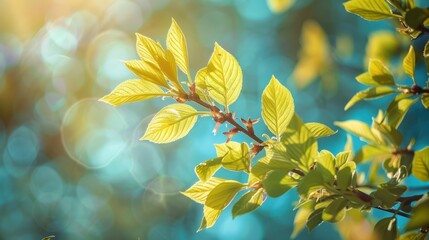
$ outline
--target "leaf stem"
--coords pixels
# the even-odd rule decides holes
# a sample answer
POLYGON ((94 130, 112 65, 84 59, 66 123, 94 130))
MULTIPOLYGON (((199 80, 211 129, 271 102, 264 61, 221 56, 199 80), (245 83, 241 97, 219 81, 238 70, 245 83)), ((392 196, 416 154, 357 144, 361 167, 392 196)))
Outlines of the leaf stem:
POLYGON ((399 215, 403 217, 410 218, 413 216, 411 215, 406 213, 398 210, 392 209, 386 209, 379 207, 373 207, 373 208, 381 210, 387 212, 393 213, 397 215, 399 215))

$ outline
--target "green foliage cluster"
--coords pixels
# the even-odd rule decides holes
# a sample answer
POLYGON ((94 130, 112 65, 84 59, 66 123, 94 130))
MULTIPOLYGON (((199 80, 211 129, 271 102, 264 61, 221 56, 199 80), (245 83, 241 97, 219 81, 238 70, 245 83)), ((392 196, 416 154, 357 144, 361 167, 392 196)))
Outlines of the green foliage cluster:
MULTIPOLYGON (((353 209, 367 212, 374 208, 390 212, 392 216, 380 220, 375 224, 374 233, 381 239, 398 239, 397 216, 409 218, 405 231, 409 231, 400 239, 424 239, 429 231, 429 198, 427 194, 404 196, 408 187, 402 184, 403 180, 412 174, 422 181, 429 181, 429 147, 419 150, 413 150, 414 140, 405 144, 398 128, 410 107, 420 99, 425 108, 429 108, 429 86, 420 87, 415 79, 416 53, 412 46, 403 61, 403 70, 413 81, 411 86, 398 85, 395 78, 382 61, 375 59, 369 61, 368 71, 356 77, 357 81, 369 87, 353 96, 345 106, 346 110, 362 100, 374 99, 391 94, 397 94, 385 111, 380 110, 371 125, 355 120, 336 122, 335 125, 357 136, 367 144, 354 154, 351 150, 351 139, 346 144, 345 151, 336 154, 318 148, 318 140, 336 133, 324 124, 314 122, 304 123, 295 111, 293 98, 289 90, 273 76, 262 94, 262 120, 272 134, 264 134, 264 140, 255 135, 254 126, 260 119, 238 119, 230 108, 240 95, 243 82, 242 72, 237 60, 217 43, 207 65, 192 78, 189 67, 186 39, 178 24, 173 20, 167 35, 167 49, 150 38, 137 34, 137 51, 141 59, 125 61, 125 65, 139 78, 126 81, 100 100, 115 106, 130 102, 146 100, 157 97, 171 97, 178 102, 163 108, 153 117, 142 139, 158 143, 166 143, 175 141, 187 135, 200 116, 211 116, 215 124, 214 133, 225 122, 232 126, 225 134, 227 138, 225 143, 215 144, 216 156, 197 165, 194 171, 200 180, 182 193, 204 207, 204 214, 199 230, 213 226, 222 212, 240 192, 244 192, 233 202, 232 211, 233 218, 259 208, 268 197, 279 197, 295 187, 300 199, 295 207, 298 211, 295 220, 294 236, 305 226, 311 231, 323 222, 338 222, 345 218, 347 212, 353 209), (242 172, 248 175, 247 183, 215 177, 217 171, 222 168, 231 171, 242 172), (356 169, 357 165, 371 160, 372 166, 367 179, 362 179, 356 169), (253 140, 251 144, 232 141, 233 135, 243 133, 253 140), (387 174, 381 178, 377 173, 381 165, 387 174), (187 76, 188 82, 179 82, 181 76, 187 76), (177 67, 184 73, 179 75, 177 67)), ((403 27, 397 30, 401 33, 416 38, 429 31, 429 9, 416 7, 413 0, 353 0, 343 3, 346 10, 368 20, 397 19, 403 27)), ((429 41, 423 53, 429 73, 429 41)))

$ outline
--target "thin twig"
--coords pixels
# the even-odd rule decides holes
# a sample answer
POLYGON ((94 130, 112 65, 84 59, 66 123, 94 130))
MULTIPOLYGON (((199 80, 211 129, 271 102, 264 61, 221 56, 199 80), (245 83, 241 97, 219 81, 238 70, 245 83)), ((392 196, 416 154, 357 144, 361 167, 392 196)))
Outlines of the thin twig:
POLYGON ((397 215, 399 215, 407 218, 411 218, 412 216, 412 215, 402 212, 398 210, 392 209, 386 209, 379 207, 372 207, 386 212, 388 212, 393 213, 397 215))

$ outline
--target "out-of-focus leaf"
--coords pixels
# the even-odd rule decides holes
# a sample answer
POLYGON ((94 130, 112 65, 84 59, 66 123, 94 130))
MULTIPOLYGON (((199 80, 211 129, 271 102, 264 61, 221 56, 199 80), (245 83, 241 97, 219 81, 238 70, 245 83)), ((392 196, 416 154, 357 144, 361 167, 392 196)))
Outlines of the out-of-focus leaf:
POLYGON ((262 117, 269 130, 276 135, 277 139, 280 139, 280 135, 284 133, 294 114, 294 104, 292 96, 289 90, 285 87, 273 76, 265 89, 262 94, 262 117))
POLYGON ((234 205, 232 210, 232 214, 233 218, 238 217, 236 216, 241 215, 253 211, 263 204, 264 198, 263 193, 263 189, 261 188, 256 190, 252 190, 244 194, 234 205))
POLYGON ((415 73, 415 52, 413 46, 411 45, 409 50, 403 61, 403 68, 405 73, 409 75, 412 79, 414 79, 415 73))
POLYGON ((143 81, 139 79, 134 79, 132 80, 128 80, 124 82, 119 85, 109 94, 100 99, 99 101, 105 102, 114 106, 118 106, 123 104, 137 101, 141 101, 157 97, 164 96, 172 96, 171 94, 165 93, 161 88, 154 84, 150 82, 143 81))
POLYGON ((177 23, 174 19, 172 19, 172 23, 169 30, 167 34, 167 48, 170 50, 174 57, 178 66, 184 73, 188 75, 190 74, 189 69, 189 64, 187 48, 186 39, 181 29, 177 23))
POLYGON ((295 0, 267 0, 268 5, 271 11, 275 13, 281 13, 287 10, 294 4, 295 0))
POLYGON ((418 30, 419 27, 423 26, 423 24, 425 21, 425 20, 429 18, 429 10, 424 8, 420 8, 416 7, 417 8, 410 9, 410 10, 406 12, 405 17, 404 19, 407 25, 412 28, 418 30))
POLYGON ((125 61, 124 63, 128 69, 141 79, 155 84, 165 88, 169 89, 170 87, 167 82, 158 66, 151 62, 139 60, 132 60, 130 61, 125 61))
POLYGON ((421 101, 423 105, 426 109, 429 109, 429 94, 422 94, 421 99, 421 101))
POLYGON ((264 188, 267 193, 268 196, 273 197, 278 197, 282 195, 292 188, 297 185, 297 181, 290 176, 288 171, 276 170, 274 170, 269 173, 262 183, 264 188))
POLYGON ((383 63, 383 62, 378 59, 370 59, 368 71, 371 77, 377 82, 381 85, 390 85, 394 86, 395 84, 394 79, 392 75, 388 69, 383 63))
POLYGON ((305 123, 305 125, 310 132, 312 133, 313 137, 318 138, 322 137, 326 137, 332 135, 336 133, 337 132, 332 130, 332 129, 325 125, 320 123, 314 122, 308 122, 310 123, 305 123))
POLYGON ((360 121, 354 120, 349 120, 347 121, 340 122, 338 121, 333 123, 337 126, 355 135, 360 137, 363 140, 367 142, 372 142, 376 144, 377 140, 371 131, 370 127, 366 124, 360 121))
POLYGON ((390 217, 388 218, 384 218, 378 221, 374 228, 374 233, 376 234, 377 238, 378 239, 389 240, 393 240, 398 239, 399 235, 397 227, 397 222, 395 217, 390 217))
POLYGON ((198 112, 192 107, 186 104, 176 103, 167 106, 160 110, 153 118, 149 124, 147 129, 144 135, 140 140, 148 140, 155 143, 166 143, 175 141, 186 136, 193 127, 200 113, 198 112))
POLYGON ((346 215, 346 211, 345 207, 346 207, 348 200, 343 198, 338 198, 340 199, 336 199, 329 204, 323 211, 322 215, 322 219, 325 221, 332 222, 338 222, 342 220, 345 216, 346 215))
POLYGON ((418 201, 414 207, 412 211, 412 216, 410 220, 407 224, 405 228, 406 231, 415 229, 423 227, 429 227, 429 220, 428 216, 429 208, 429 198, 426 198, 426 199, 418 201))
POLYGON ((381 145, 370 145, 370 144, 362 147, 357 153, 353 160, 354 162, 359 163, 366 162, 364 161, 375 159, 385 159, 391 156, 391 152, 392 152, 391 148, 381 145))
MULTIPOLYGON (((381 31, 376 31, 370 34, 367 45, 366 46, 365 65, 368 65, 370 59, 378 59, 385 63, 389 63, 392 58, 399 50, 401 46, 400 41, 397 35, 390 31, 383 30, 381 31)), ((377 85, 372 85, 375 86, 377 85)))
POLYGON ((313 230, 323 222, 322 216, 323 212, 324 209, 322 208, 315 210, 310 215, 308 218, 306 225, 308 229, 311 232, 313 230))
POLYGON ((423 181, 429 181, 429 147, 427 147, 423 149, 418 151, 415 151, 414 156, 412 163, 412 172, 415 177, 423 181))
POLYGON ((423 53, 423 57, 425 58, 426 68, 426 72, 429 73, 429 39, 425 45, 423 53))
POLYGON ((312 201, 307 201, 301 206, 299 208, 295 215, 293 227, 294 227, 293 231, 290 238, 293 239, 300 233, 305 226, 310 215, 314 210, 314 202, 312 201))
POLYGON ((205 182, 213 176, 216 172, 222 165, 221 163, 223 158, 222 157, 218 157, 206 161, 199 164, 195 167, 195 172, 200 180, 203 182, 205 182))
POLYGON ((384 124, 380 124, 374 121, 373 124, 373 129, 374 129, 378 130, 381 134, 383 138, 387 139, 389 142, 395 146, 399 146, 401 143, 403 138, 401 133, 396 129, 391 126, 384 124))
POLYGON ((399 16, 392 14, 391 10, 388 4, 383 0, 352 0, 344 3, 345 9, 349 12, 357 15, 367 20, 380 20, 388 18, 397 17, 399 16))
POLYGON ((196 182, 195 184, 185 191, 181 193, 196 202, 202 204, 204 204, 209 193, 212 189, 221 183, 225 181, 225 179, 218 178, 212 177, 205 182, 201 181, 196 182))
POLYGON ((235 102, 239 96, 242 88, 242 71, 240 66, 236 59, 219 45, 215 43, 214 51, 211 57, 207 66, 207 70, 206 83, 208 87, 210 97, 220 104, 225 106, 225 107, 228 112, 228 106, 235 102))
POLYGON ((408 95, 403 94, 405 95, 399 95, 391 102, 386 111, 385 117, 386 117, 388 125, 392 126, 393 128, 397 129, 401 123, 405 115, 411 106, 419 100, 417 99, 411 99, 407 98, 408 95))
POLYGON ((401 234, 400 240, 425 240, 427 235, 427 233, 415 232, 409 232, 407 233, 406 233, 402 235, 401 234))
POLYGON ((397 92, 396 90, 389 87, 383 86, 376 86, 378 87, 369 88, 365 90, 359 92, 354 95, 349 101, 344 108, 344 110, 347 110, 358 102, 364 99, 374 99, 393 93, 397 92))

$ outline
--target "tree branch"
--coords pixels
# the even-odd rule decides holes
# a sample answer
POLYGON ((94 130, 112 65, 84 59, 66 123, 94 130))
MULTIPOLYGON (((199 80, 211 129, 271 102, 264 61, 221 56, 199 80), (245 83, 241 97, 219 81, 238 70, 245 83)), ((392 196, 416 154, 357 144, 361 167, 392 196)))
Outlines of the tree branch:
POLYGON ((398 210, 392 209, 386 209, 379 207, 373 207, 373 208, 381 210, 387 212, 393 213, 397 215, 399 215, 403 217, 410 218, 412 217, 412 215, 402 212, 398 210))

